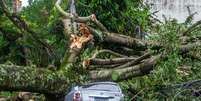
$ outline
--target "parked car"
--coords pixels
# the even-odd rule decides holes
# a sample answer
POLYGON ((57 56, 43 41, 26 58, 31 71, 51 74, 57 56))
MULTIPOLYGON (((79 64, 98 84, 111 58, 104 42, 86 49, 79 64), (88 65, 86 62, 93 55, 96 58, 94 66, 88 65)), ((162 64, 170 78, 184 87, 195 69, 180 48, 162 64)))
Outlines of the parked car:
POLYGON ((65 101, 123 101, 124 94, 123 96, 122 91, 120 88, 117 83, 111 82, 94 82, 96 83, 92 83, 85 85, 81 86, 77 86, 72 89, 68 94, 68 95, 65 96, 65 101))

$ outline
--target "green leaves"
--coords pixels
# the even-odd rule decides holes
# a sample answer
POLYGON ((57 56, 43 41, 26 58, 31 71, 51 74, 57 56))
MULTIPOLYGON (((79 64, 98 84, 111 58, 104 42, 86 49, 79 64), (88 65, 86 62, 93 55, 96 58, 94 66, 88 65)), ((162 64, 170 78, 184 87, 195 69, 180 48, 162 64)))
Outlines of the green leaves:
POLYGON ((134 33, 136 24, 137 25, 140 25, 143 29, 144 30, 146 29, 149 23, 149 15, 150 13, 148 7, 144 7, 146 6, 142 4, 140 0, 81 0, 77 1, 79 2, 77 6, 78 10, 78 14, 81 16, 87 16, 93 13, 96 14, 97 18, 111 31, 115 32, 124 33, 128 35, 130 35, 134 33))
MULTIPOLYGON (((8 42, 4 39, 2 35, 0 35, 0 48, 2 48, 6 46, 7 46, 8 42)), ((1 33, 1 32, 0 31, 0 33, 1 33)))
POLYGON ((114 72, 116 71, 112 72, 112 80, 114 81, 118 80, 119 76, 118 72, 114 72))

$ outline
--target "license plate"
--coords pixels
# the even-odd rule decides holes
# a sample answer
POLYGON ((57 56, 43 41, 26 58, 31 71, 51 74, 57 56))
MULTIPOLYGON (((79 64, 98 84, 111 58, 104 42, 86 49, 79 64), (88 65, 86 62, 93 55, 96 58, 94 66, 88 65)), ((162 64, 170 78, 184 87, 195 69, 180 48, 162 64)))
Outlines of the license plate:
POLYGON ((105 98, 94 98, 94 101, 109 101, 109 99, 105 98))

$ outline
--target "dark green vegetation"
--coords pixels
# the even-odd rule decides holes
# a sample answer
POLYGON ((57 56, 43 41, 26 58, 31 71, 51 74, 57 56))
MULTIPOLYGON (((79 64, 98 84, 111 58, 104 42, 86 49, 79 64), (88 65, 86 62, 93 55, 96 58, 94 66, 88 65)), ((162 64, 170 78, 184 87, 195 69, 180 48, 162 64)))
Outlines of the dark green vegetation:
MULTIPOLYGON (((135 64, 135 67, 141 69, 129 74, 130 67, 127 71, 124 69, 117 69, 113 71, 106 70, 99 73, 101 75, 95 75, 90 71, 82 68, 82 61, 91 57, 98 50, 108 48, 122 51, 118 44, 113 41, 111 33, 103 32, 105 39, 102 39, 94 45, 89 44, 85 50, 82 50, 82 53, 76 63, 65 64, 63 61, 64 54, 70 50, 69 36, 65 36, 64 26, 62 21, 63 17, 55 7, 56 0, 36 0, 33 2, 29 0, 30 5, 17 14, 23 21, 19 20, 20 19, 12 21, 12 18, 16 16, 11 14, 13 13, 6 14, 5 9, 2 4, 2 1, 6 1, 9 10, 11 10, 11 0, 0 0, 1 5, 0 12, 0 64, 0 90, 5 91, 29 91, 41 93, 48 95, 63 95, 67 89, 76 84, 82 84, 91 81, 91 75, 100 78, 107 79, 119 82, 126 96, 126 100, 160 100, 186 100, 199 99, 199 97, 195 97, 191 95, 191 91, 198 88, 195 87, 190 89, 165 89, 165 85, 172 85, 191 80, 199 79, 201 75, 200 51, 201 29, 198 21, 197 25, 192 26, 191 19, 189 17, 185 23, 179 24, 175 20, 162 23, 159 23, 153 19, 148 7, 139 0, 76 0, 77 14, 80 16, 88 16, 92 14, 95 14, 97 18, 110 32, 121 33, 134 37, 136 36, 135 26, 140 26, 143 31, 147 31, 152 34, 147 42, 147 46, 139 42, 136 42, 131 39, 127 43, 123 45, 133 49, 130 54, 138 55, 134 58, 140 57, 141 52, 136 53, 137 50, 153 53, 154 58, 142 60, 135 64), (147 74, 151 68, 140 68, 143 67, 149 67, 149 63, 154 66, 154 70, 148 75, 141 77, 134 77, 147 74), (101 41, 114 42, 111 46, 101 41), (28 26, 27 28, 24 23, 25 21, 28 26), (23 24, 19 24, 20 21, 23 24), (146 47, 149 49, 143 49, 146 47), (109 76, 106 74, 112 74, 109 76), (128 74, 126 76, 122 74, 128 74)), ((66 11, 67 11, 69 7, 68 1, 64 0, 60 6, 66 11)), ((114 58, 114 56, 106 53, 99 56, 104 59, 109 58, 114 58)), ((98 27, 93 23, 87 23, 94 28, 98 27)), ((2 95, 10 96, 10 93, 2 93, 2 95)), ((131 52, 126 50, 121 54, 125 54, 131 52)), ((70 55, 66 54, 67 58, 70 55)))

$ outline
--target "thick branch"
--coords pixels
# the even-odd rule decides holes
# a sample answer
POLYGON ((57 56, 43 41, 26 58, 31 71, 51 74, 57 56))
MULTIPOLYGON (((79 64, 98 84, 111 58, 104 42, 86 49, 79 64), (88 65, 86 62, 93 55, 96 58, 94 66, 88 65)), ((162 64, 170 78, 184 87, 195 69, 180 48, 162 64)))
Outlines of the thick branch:
POLYGON ((120 58, 106 59, 101 59, 95 58, 87 60, 85 61, 90 61, 90 65, 104 65, 117 64, 124 63, 128 62, 132 60, 133 60, 137 59, 132 57, 128 57, 126 58, 120 58))
POLYGON ((60 5, 62 1, 63 0, 57 0, 57 3, 56 1, 55 6, 58 10, 63 16, 71 18, 69 17, 73 17, 73 15, 71 15, 71 14, 64 11, 60 6, 60 5))
POLYGON ((127 63, 118 67, 119 68, 130 67, 128 66, 134 65, 147 58, 150 57, 151 53, 147 53, 143 55, 138 58, 127 63))
POLYGON ((85 17, 80 17, 75 14, 71 13, 68 13, 63 10, 60 5, 62 0, 57 0, 57 3, 56 1, 55 6, 62 15, 67 19, 73 19, 73 21, 81 23, 85 23, 91 21, 97 25, 102 31, 106 31, 107 32, 108 31, 106 27, 98 20, 97 19, 95 15, 93 14, 89 16, 85 17))
POLYGON ((69 50, 71 51, 69 52, 70 56, 68 58, 68 63, 75 63, 80 54, 80 53, 82 49, 83 48, 74 48, 69 50))
POLYGON ((111 42, 117 44, 124 46, 125 46, 137 49, 142 49, 146 48, 146 42, 140 41, 142 40, 137 39, 124 35, 115 33, 103 32, 97 30, 91 27, 88 27, 91 32, 99 41, 111 43, 111 42))
POLYGON ((10 41, 14 41, 18 39, 19 37, 23 37, 21 36, 23 35, 17 32, 11 32, 6 30, 1 27, 0 28, 0 32, 1 32, 3 37, 7 40, 10 41), (16 34, 11 34, 11 33, 15 33, 16 34))
POLYGON ((77 22, 83 23, 89 21, 91 18, 91 16, 85 17, 78 17, 70 13, 68 13, 62 9, 60 5, 62 1, 63 0, 57 0, 57 3, 56 1, 55 6, 60 13, 67 19, 72 19, 77 22))
POLYGON ((193 49, 195 49, 201 46, 201 42, 199 41, 196 42, 187 44, 188 45, 182 45, 180 48, 180 53, 186 53, 193 49))
MULTIPOLYGON (((179 84, 174 84, 166 85, 162 85, 161 89, 160 90, 160 91, 165 92, 166 92, 166 93, 175 89, 180 89, 178 88, 183 89, 188 89, 197 88, 198 86, 198 89, 201 85, 201 80, 199 79, 197 80, 193 80, 185 82, 183 82, 179 84)), ((198 90, 199 92, 199 89, 198 90)))
POLYGON ((121 64, 120 62, 120 64, 116 64, 104 65, 99 66, 101 65, 92 65, 88 66, 88 67, 84 65, 84 69, 91 70, 95 70, 108 69, 113 69, 123 64, 121 64))
POLYGON ((69 54, 67 50, 66 52, 62 63, 62 67, 63 67, 67 64, 70 63, 74 63, 78 61, 76 61, 80 54, 82 50, 83 49, 84 49, 86 44, 91 41, 93 40, 93 35, 89 32, 87 28, 84 24, 80 24, 80 31, 82 35, 80 36, 76 36, 78 35, 71 34, 71 42, 69 54))
POLYGON ((144 75, 148 73, 152 70, 154 66, 160 58, 160 55, 156 56, 154 56, 148 59, 142 63, 138 65, 130 67, 118 69, 108 69, 97 71, 91 71, 90 74, 91 79, 96 80, 111 80, 111 77, 113 73, 117 73, 119 78, 116 80, 120 80, 132 77, 140 76, 144 75))
POLYGON ((191 53, 191 51, 187 53, 186 56, 192 58, 192 59, 196 59, 200 61, 201 61, 201 56, 200 52, 194 52, 192 51, 191 53))
MULTIPOLYGON (((116 47, 103 45, 103 48, 108 49, 120 54, 124 55, 124 57, 133 56, 140 56, 144 54, 144 51, 140 51, 136 49, 128 48, 129 47, 120 46, 120 47, 116 45, 116 47)), ((108 43, 104 43, 102 44, 106 44, 108 43)))
POLYGON ((69 82, 67 77, 65 76, 60 72, 56 72, 56 73, 46 69, 36 69, 36 67, 24 67, 12 65, 0 65, 0 91, 21 91, 36 92, 45 94, 56 95, 61 95, 65 94, 65 93, 68 88, 68 86, 69 82))
POLYGON ((124 55, 123 55, 119 53, 115 52, 111 50, 105 49, 101 50, 100 50, 95 53, 94 54, 92 57, 93 58, 98 58, 96 57, 102 53, 109 53, 118 57, 129 57, 124 55))

